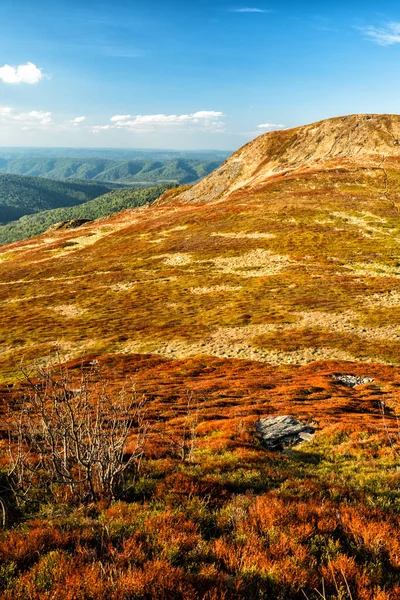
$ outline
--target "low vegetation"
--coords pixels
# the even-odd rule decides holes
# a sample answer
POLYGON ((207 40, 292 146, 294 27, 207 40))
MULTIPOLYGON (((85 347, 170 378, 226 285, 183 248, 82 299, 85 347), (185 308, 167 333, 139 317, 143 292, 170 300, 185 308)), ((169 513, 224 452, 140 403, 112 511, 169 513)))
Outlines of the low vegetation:
MULTIPOLYGON (((242 365, 237 361, 168 361, 150 358, 113 357, 70 364, 54 388, 59 373, 10 391, 5 404, 17 415, 46 390, 46 415, 31 414, 30 427, 38 415, 44 435, 24 436, 24 449, 38 457, 33 474, 55 472, 48 459, 56 455, 55 465, 62 469, 65 459, 57 444, 43 454, 45 442, 50 440, 45 425, 52 408, 58 407, 62 433, 69 430, 68 402, 79 402, 84 387, 96 417, 98 395, 117 398, 135 381, 136 397, 146 391, 144 421, 147 426, 140 466, 130 458, 137 455, 138 424, 130 416, 118 411, 118 421, 132 424, 126 446, 124 484, 117 499, 110 504, 108 496, 96 502, 90 493, 71 493, 64 480, 37 489, 33 504, 10 499, 8 526, 0 535, 1 588, 4 599, 42 598, 191 600, 272 598, 283 600, 318 599, 323 591, 327 600, 395 600, 400 592, 400 547, 398 541, 400 503, 397 447, 399 441, 395 416, 398 405, 388 389, 389 381, 400 382, 399 370, 371 369, 376 382, 352 390, 334 381, 326 365, 309 370, 263 367, 258 363, 242 365), (317 434, 313 441, 285 453, 266 452, 254 431, 257 417, 288 410, 305 420, 317 417, 317 434), (387 412, 384 422, 380 408, 384 398, 387 412), (190 452, 180 452, 183 443, 190 452), (242 393, 248 389, 248 401, 242 393)), ((4 436, 1 458, 4 479, 8 462, 8 438, 4 436)), ((76 464, 67 453, 68 470, 76 464)), ((106 437, 114 418, 103 428, 106 437)), ((18 448, 20 435, 10 441, 18 448)), ((77 404, 75 416, 84 415, 77 404)), ((82 436, 89 436, 89 430, 83 427, 82 436)))
POLYGON ((7 523, 0 535, 0 594, 7 600, 249 600, 256 599, 293 600, 397 600, 400 596, 400 430, 400 365, 399 160, 400 118, 355 115, 297 130, 272 133, 246 146, 215 174, 196 186, 170 189, 148 207, 119 213, 74 229, 54 228, 42 236, 3 247, 0 253, 0 511, 7 506, 7 523), (257 434, 257 421, 265 416, 292 416, 316 432, 310 441, 282 452, 266 450, 257 434), (122 469, 116 485, 104 485, 105 462, 122 469), (36 366, 28 382, 21 378, 20 363, 36 366), (126 391, 135 388, 135 403, 125 410, 126 391), (113 429, 122 433, 122 443, 114 453, 113 429), (60 376, 54 366, 47 377, 48 360, 62 364, 60 376))

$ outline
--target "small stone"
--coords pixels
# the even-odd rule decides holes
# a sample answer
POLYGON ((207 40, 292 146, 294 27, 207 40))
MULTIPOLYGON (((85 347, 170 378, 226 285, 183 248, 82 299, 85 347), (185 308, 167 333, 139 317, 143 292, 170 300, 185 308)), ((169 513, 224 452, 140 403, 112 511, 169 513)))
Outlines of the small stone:
POLYGON ((348 374, 335 374, 331 376, 334 380, 339 382, 348 387, 353 388, 357 386, 373 382, 374 379, 367 377, 362 377, 354 375, 348 374))

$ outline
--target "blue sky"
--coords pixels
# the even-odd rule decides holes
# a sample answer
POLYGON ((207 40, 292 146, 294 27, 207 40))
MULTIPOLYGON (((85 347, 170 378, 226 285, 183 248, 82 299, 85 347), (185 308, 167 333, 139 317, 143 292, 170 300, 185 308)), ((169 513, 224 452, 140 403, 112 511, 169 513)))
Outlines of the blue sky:
POLYGON ((398 2, 338 1, 334 3, 311 1, 241 1, 118 0, 110 1, 58 0, 2 0, 0 27, 0 145, 129 147, 234 149, 260 133, 278 127, 291 127, 334 116, 358 112, 400 112, 400 6, 398 2))

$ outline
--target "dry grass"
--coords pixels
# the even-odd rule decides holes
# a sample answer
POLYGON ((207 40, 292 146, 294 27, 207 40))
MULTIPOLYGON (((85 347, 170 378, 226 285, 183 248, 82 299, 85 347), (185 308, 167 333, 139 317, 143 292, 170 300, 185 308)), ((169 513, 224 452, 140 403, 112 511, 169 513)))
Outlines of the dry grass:
POLYGON ((193 294, 198 295, 202 295, 218 293, 225 292, 236 292, 241 290, 243 286, 238 286, 218 285, 220 286, 191 288, 190 291, 193 294))

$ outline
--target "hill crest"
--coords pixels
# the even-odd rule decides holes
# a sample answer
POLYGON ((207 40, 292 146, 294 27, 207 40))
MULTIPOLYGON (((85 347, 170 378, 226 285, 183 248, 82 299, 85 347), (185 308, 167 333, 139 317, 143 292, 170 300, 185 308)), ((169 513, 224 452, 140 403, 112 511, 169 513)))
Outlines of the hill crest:
POLYGON ((329 119, 296 128, 280 130, 263 134, 248 143, 232 154, 225 163, 206 178, 176 198, 180 202, 189 202, 210 201, 220 199, 245 186, 256 187, 272 177, 280 177, 315 169, 328 169, 360 165, 364 168, 380 168, 386 159, 400 160, 400 115, 385 115, 356 114, 329 119))

